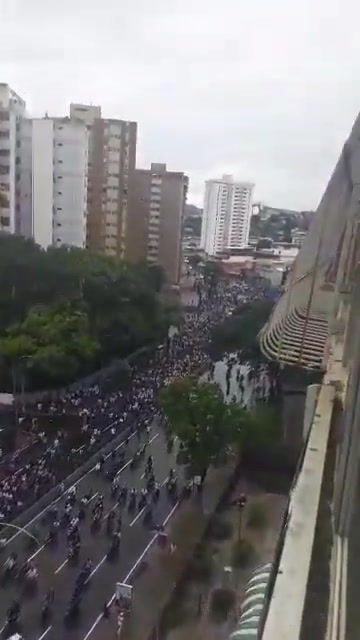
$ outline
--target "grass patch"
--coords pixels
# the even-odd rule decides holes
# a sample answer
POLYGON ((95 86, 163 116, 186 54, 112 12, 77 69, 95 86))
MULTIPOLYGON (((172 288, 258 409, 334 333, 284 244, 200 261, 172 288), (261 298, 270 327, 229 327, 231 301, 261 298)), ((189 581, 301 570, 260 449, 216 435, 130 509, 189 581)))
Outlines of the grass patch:
POLYGON ((232 550, 232 564, 235 568, 239 568, 243 569, 249 566, 253 560, 255 552, 254 548, 250 541, 243 539, 234 543, 232 550))
POLYGON ((209 550, 203 547, 199 547, 190 563, 188 570, 188 576, 191 581, 205 583, 209 582, 213 572, 213 560, 209 550))
POLYGON ((248 509, 247 526, 253 529, 261 530, 265 528, 267 524, 268 520, 267 511, 265 505, 260 503, 256 503, 249 505, 248 509))
POLYGON ((210 611, 211 616, 214 620, 219 623, 225 621, 234 607, 235 606, 236 598, 235 592, 231 589, 227 588, 218 588, 213 591, 211 598, 210 611))
POLYGON ((218 514, 214 514, 211 520, 209 531, 209 536, 214 540, 221 542, 231 538, 233 531, 233 527, 232 523, 227 520, 223 517, 218 514))

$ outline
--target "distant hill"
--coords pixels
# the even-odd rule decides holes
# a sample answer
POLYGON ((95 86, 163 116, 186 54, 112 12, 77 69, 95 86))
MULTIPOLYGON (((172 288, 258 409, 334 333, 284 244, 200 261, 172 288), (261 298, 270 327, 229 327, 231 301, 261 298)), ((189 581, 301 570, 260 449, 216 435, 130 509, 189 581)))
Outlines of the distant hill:
POLYGON ((186 204, 185 209, 185 218, 192 217, 197 218, 202 217, 203 211, 202 209, 197 207, 194 205, 190 204, 186 204))

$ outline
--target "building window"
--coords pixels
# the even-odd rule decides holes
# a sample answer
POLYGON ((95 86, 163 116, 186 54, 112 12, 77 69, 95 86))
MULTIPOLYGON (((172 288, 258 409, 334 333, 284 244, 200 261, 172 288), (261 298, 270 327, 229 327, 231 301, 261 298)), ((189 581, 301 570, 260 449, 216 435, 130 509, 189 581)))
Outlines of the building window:
POLYGON ((0 216, 1 226, 6 227, 10 226, 10 217, 8 216, 0 216))

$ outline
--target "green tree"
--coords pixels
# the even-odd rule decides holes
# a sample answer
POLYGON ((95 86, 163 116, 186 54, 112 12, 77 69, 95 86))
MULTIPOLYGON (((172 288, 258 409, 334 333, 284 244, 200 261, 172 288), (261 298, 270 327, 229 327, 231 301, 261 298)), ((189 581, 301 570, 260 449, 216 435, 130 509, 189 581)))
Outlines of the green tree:
POLYGON ((212 331, 211 338, 211 350, 216 356, 220 356, 225 353, 229 353, 240 350, 242 351, 242 357, 243 361, 249 361, 258 362, 263 360, 258 341, 258 337, 259 333, 268 319, 273 305, 272 301, 266 300, 260 300, 241 305, 235 309, 231 316, 215 326, 212 331))
POLYGON ((78 375, 86 374, 116 358, 121 358, 144 346, 164 340, 169 326, 173 322, 171 310, 166 305, 162 294, 165 278, 163 270, 156 265, 131 265, 119 259, 100 255, 77 248, 57 248, 51 247, 44 251, 31 240, 0 233, 0 355, 1 359, 0 382, 3 389, 11 388, 11 369, 22 359, 22 369, 31 369, 31 374, 26 376, 28 386, 39 387, 42 376, 36 377, 33 370, 44 371, 44 363, 55 363, 53 384, 59 378, 60 362, 67 363, 58 350, 71 359, 68 364, 68 377, 60 382, 70 382, 78 375), (34 364, 24 361, 30 355, 34 364), (43 347, 47 348, 43 354, 37 352, 43 347), (55 345, 59 350, 49 349, 55 345))
POLYGON ((190 464, 194 473, 201 474, 203 481, 210 464, 220 458, 231 448, 238 452, 241 441, 241 435, 243 427, 251 419, 247 412, 237 404, 225 402, 220 388, 215 384, 199 382, 193 376, 182 379, 177 379, 161 390, 159 396, 160 404, 168 421, 169 428, 174 435, 178 436, 184 447, 190 464))
POLYGON ((7 366, 9 371, 20 368, 26 381, 33 380, 47 387, 61 384, 86 370, 96 354, 97 348, 96 342, 90 337, 87 317, 85 313, 73 309, 68 305, 54 307, 38 306, 30 309, 29 313, 23 321, 12 327, 0 341, 0 357, 3 365, 7 366))

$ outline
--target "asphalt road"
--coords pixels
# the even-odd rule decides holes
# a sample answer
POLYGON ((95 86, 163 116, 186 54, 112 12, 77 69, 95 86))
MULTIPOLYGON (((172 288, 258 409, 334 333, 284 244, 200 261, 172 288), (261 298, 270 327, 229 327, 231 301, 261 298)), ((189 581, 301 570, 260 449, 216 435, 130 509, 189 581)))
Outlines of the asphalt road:
MULTIPOLYGON (((39 572, 37 592, 33 596, 25 595, 23 584, 8 583, 0 589, 0 626, 3 639, 8 636, 5 627, 7 609, 14 600, 21 600, 20 628, 25 640, 50 640, 68 638, 72 640, 86 640, 91 637, 91 627, 105 604, 113 594, 116 582, 127 582, 133 579, 144 553, 154 536, 154 530, 144 526, 142 511, 129 512, 127 508, 122 509, 123 527, 119 557, 110 562, 107 558, 110 542, 104 521, 99 532, 95 533, 90 532, 91 506, 86 520, 80 524, 81 548, 79 563, 75 565, 67 561, 66 529, 61 531, 58 544, 52 548, 42 545, 49 528, 44 522, 51 505, 45 511, 39 514, 28 526, 30 533, 35 525, 40 530, 40 547, 31 553, 26 547, 26 536, 22 533, 14 533, 2 555, 2 565, 12 551, 16 551, 22 561, 30 557, 35 562, 39 572), (65 627, 64 618, 81 566, 87 558, 91 558, 94 568, 82 600, 80 618, 72 628, 65 627), (52 617, 44 627, 41 622, 41 601, 50 587, 55 589, 55 603, 52 617)), ((142 488, 144 484, 144 465, 149 454, 153 455, 156 480, 161 484, 165 484, 170 467, 176 468, 175 457, 176 446, 170 456, 166 451, 166 442, 161 428, 153 424, 144 461, 133 471, 130 467, 130 460, 139 445, 138 436, 133 434, 128 444, 124 463, 119 468, 120 484, 125 483, 130 488, 142 488)), ((77 483, 77 494, 80 499, 91 487, 95 494, 104 494, 104 520, 109 510, 114 509, 117 516, 120 510, 116 500, 111 497, 111 483, 93 469, 77 483)), ((158 503, 153 511, 155 524, 162 524, 173 514, 176 505, 163 485, 158 503)), ((61 496, 56 505, 61 512, 66 498, 61 496)), ((110 457, 104 465, 104 470, 114 464, 110 457)), ((124 446, 118 445, 119 453, 124 446)), ((148 437, 143 434, 142 442, 148 437)))

